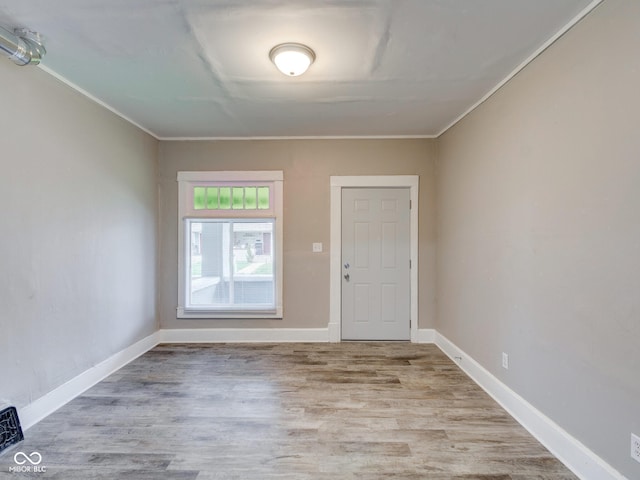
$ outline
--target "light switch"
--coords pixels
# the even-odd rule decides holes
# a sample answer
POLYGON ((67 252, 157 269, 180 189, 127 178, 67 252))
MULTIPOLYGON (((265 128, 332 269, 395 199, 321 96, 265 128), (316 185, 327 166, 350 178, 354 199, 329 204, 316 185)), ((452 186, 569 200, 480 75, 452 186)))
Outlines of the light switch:
POLYGON ((321 243, 313 243, 312 246, 312 251, 315 253, 319 253, 323 251, 323 244, 321 243))

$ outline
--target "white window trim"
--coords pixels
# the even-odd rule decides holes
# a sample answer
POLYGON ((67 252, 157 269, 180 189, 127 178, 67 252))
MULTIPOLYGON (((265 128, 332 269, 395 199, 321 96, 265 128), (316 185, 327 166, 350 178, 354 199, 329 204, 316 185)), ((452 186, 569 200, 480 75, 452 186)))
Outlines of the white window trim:
MULTIPOLYGON (((178 189, 178 296, 177 318, 184 319, 270 319, 283 317, 283 171, 192 171, 177 173, 178 189), (264 312, 247 310, 239 312, 218 312, 214 310, 205 311, 185 308, 187 295, 185 273, 185 267, 188 246, 185 241, 185 218, 198 218, 184 213, 190 210, 189 202, 193 185, 200 182, 270 182, 274 185, 271 194, 273 209, 267 218, 275 218, 275 249, 274 254, 275 274, 275 311, 264 312)), ((241 209, 230 212, 216 212, 215 218, 237 218, 246 217, 259 218, 265 214, 260 210, 241 213, 241 209)), ((202 218, 213 218, 212 212, 203 213, 202 218)))

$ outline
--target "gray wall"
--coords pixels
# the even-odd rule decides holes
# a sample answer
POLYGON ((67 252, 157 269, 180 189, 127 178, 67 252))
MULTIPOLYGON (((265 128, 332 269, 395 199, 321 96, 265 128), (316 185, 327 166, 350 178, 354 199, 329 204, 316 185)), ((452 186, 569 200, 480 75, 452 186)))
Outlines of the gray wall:
POLYGON ((17 68, 7 61, 0 62, 0 100, 5 113, 0 118, 0 205, 2 228, 0 239, 0 349, 1 397, 22 407, 113 354, 157 330, 156 309, 161 328, 230 327, 326 327, 329 314, 329 179, 330 175, 420 174, 420 328, 436 328, 499 378, 631 479, 640 476, 640 466, 629 458, 629 433, 639 433, 640 361, 640 141, 638 115, 640 108, 640 1, 608 0, 489 100, 438 140, 327 140, 160 143, 35 68, 17 68), (285 318, 281 321, 177 321, 177 170, 239 170, 282 169, 285 175, 285 318), (510 370, 499 367, 502 351, 510 354, 510 370), (311 242, 324 242, 325 253, 312 254, 311 242), (160 226, 157 222, 156 178, 160 189, 160 226), (159 268, 156 272, 156 239, 159 243, 159 268))
POLYGON ((0 116, 0 219, 2 225, 0 239, 0 374, 1 381, 0 398, 22 407, 156 330, 156 217, 157 203, 156 170, 157 141, 61 83, 38 68, 19 68, 3 57, 0 62, 0 103, 4 112, 0 116))
POLYGON ((437 167, 438 243, 437 268, 437 329, 501 380, 629 478, 640 478, 640 464, 630 459, 630 432, 640 433, 640 159, 640 3, 635 0, 608 0, 543 54, 488 101, 439 139, 437 167), (500 367, 501 351, 510 354, 509 371, 500 367))
POLYGON ((330 175, 420 175, 419 274, 420 304, 419 328, 433 328, 435 305, 435 216, 434 140, 382 140, 295 140, 186 142, 166 141, 160 143, 159 164, 160 192, 160 255, 159 314, 162 328, 240 327, 327 328, 329 319, 330 175), (284 171, 284 299, 284 318, 280 320, 176 320, 177 292, 177 186, 176 175, 178 171, 219 170, 266 170, 284 171), (324 252, 320 254, 311 252, 312 242, 323 242, 324 252))

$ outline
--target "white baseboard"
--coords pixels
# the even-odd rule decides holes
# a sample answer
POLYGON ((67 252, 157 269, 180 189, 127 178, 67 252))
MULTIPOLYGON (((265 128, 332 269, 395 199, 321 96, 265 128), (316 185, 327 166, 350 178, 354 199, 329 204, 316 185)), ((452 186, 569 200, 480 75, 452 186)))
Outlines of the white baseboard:
MULTIPOLYGON (((333 324, 329 324, 328 328, 265 328, 261 329, 247 328, 242 328, 164 329, 160 330, 160 343, 252 343, 271 342, 280 343, 303 342, 340 342, 339 329, 333 324)), ((436 331, 432 329, 419 329, 417 337, 417 343, 434 343, 436 331)))
POLYGON ((105 378, 157 345, 159 338, 158 331, 150 335, 92 367, 24 407, 18 409, 21 425, 24 430, 28 429, 105 378))
POLYGON ((250 328, 204 328, 202 329, 163 329, 159 331, 160 337, 160 343, 269 343, 314 342, 329 342, 329 328, 262 328, 258 329, 250 328))
POLYGON ((625 477, 554 422, 503 383, 463 351, 445 337, 439 333, 435 331, 435 344, 451 359, 473 380, 482 388, 539 441, 556 457, 575 474, 583 480, 626 480, 625 477))
POLYGON ((435 343, 436 329, 418 329, 417 341, 416 343, 424 344, 431 343, 435 343))

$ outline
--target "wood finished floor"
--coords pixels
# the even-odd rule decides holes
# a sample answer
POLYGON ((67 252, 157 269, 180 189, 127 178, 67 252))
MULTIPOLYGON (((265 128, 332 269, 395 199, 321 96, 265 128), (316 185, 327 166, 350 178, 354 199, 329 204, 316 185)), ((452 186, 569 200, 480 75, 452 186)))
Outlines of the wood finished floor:
POLYGON ((350 479, 515 480, 567 480, 576 478, 474 383, 435 346, 400 343, 345 343, 337 344, 185 345, 160 345, 134 361, 26 432, 26 440, 0 455, 0 478, 187 480, 252 479, 322 480, 350 479), (16 451, 39 452, 47 473, 8 473, 16 451))

